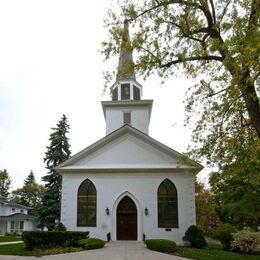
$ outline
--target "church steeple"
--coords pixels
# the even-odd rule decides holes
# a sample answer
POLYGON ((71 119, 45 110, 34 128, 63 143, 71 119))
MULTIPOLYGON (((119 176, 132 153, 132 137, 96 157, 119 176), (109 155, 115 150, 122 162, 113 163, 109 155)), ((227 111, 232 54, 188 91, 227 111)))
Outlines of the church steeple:
POLYGON ((133 55, 133 49, 131 45, 129 33, 129 27, 128 20, 125 20, 123 29, 122 34, 122 39, 120 52, 118 65, 117 72, 117 81, 120 80, 136 80, 134 68, 133 55))
POLYGON ((137 82, 135 72, 135 68, 133 58, 133 47, 132 47, 129 35, 128 21, 125 19, 122 34, 121 47, 120 51, 116 79, 115 83, 111 86, 112 101, 101 101, 106 122, 106 134, 109 134, 119 128, 126 124, 131 126, 147 134, 149 133, 149 124, 151 115, 153 100, 141 100, 142 90, 142 85, 137 82))
POLYGON ((131 44, 129 33, 129 24, 128 20, 124 20, 124 26, 122 30, 122 36, 120 49, 119 60, 117 69, 116 82, 112 85, 111 89, 112 95, 112 101, 123 100, 140 100, 142 92, 142 86, 136 81, 135 70, 135 65, 133 59, 133 48, 131 44))

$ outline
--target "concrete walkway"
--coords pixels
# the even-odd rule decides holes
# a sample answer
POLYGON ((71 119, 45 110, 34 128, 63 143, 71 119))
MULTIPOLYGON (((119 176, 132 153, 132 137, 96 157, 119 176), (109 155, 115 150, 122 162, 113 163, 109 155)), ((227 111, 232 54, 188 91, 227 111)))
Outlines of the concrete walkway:
MULTIPOLYGON (((8 242, 0 242, 0 245, 5 245, 12 244, 23 243, 23 241, 10 241, 8 242)), ((0 257, 0 259, 1 259, 1 258, 0 257)))
MULTIPOLYGON (((59 255, 45 256, 41 257, 41 260, 87 260, 146 260, 176 260, 187 259, 179 257, 165 254, 153 251, 147 249, 143 242, 129 241, 113 241, 106 244, 106 246, 102 249, 93 250, 74 253, 60 254, 59 255)), ((9 256, 5 256, 1 255, 0 258, 2 260, 33 260, 37 257, 31 257, 9 256)))

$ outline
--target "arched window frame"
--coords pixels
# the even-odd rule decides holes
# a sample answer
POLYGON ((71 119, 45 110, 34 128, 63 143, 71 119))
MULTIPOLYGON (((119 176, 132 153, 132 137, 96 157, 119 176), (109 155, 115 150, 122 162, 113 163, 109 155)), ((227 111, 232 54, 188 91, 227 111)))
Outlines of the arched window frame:
POLYGON ((96 227, 96 219, 97 213, 96 215, 97 209, 97 194, 95 185, 89 179, 85 179, 80 185, 78 189, 77 200, 77 226, 94 227, 96 227), (83 194, 85 195, 80 194, 82 189, 86 189, 86 194, 83 194), (85 217, 85 222, 83 221, 82 220, 82 216, 85 217), (93 215, 93 217, 90 216, 93 215))
POLYGON ((158 223, 158 227, 161 228, 177 228, 179 227, 178 214, 178 196, 176 187, 172 181, 168 179, 164 179, 160 184, 157 191, 157 201, 158 223), (163 189, 164 189, 165 195, 162 196, 163 189))

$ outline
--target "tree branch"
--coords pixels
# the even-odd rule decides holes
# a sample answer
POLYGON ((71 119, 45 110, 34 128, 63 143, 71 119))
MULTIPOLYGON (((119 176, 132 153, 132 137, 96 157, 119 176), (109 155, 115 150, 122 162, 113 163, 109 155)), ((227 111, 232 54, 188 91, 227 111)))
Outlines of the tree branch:
POLYGON ((230 4, 231 0, 228 0, 226 6, 224 8, 219 20, 219 25, 221 23, 227 11, 228 7, 230 4))
POLYGON ((207 97, 212 97, 221 93, 227 90, 229 87, 225 88, 217 92, 210 94, 207 95, 207 97))
POLYGON ((145 48, 141 46, 142 47, 138 47, 148 53, 150 54, 148 55, 150 55, 157 61, 155 62, 160 64, 161 63, 161 59, 159 58, 148 49, 145 48))
POLYGON ((211 10, 212 8, 213 21, 215 25, 216 23, 216 17, 214 4, 213 0, 210 0, 211 10))
POLYGON ((206 60, 211 61, 213 60, 223 62, 223 58, 219 56, 208 55, 206 56, 198 56, 192 57, 182 58, 175 60, 169 62, 164 64, 162 64, 159 66, 163 68, 165 67, 169 67, 175 64, 176 64, 189 61, 199 61, 206 60))

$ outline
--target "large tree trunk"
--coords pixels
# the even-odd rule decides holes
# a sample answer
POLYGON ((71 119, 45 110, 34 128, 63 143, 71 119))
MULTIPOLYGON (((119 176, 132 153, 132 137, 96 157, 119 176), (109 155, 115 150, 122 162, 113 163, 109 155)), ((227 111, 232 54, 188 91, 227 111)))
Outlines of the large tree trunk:
POLYGON ((242 93, 242 96, 245 102, 248 113, 250 118, 253 125, 256 130, 258 136, 260 139, 260 104, 259 99, 256 92, 255 88, 254 83, 250 76, 247 74, 244 78, 243 76, 242 85, 240 89, 242 93))

